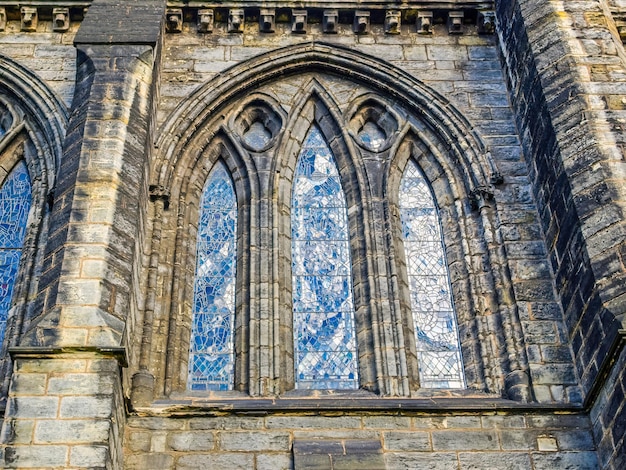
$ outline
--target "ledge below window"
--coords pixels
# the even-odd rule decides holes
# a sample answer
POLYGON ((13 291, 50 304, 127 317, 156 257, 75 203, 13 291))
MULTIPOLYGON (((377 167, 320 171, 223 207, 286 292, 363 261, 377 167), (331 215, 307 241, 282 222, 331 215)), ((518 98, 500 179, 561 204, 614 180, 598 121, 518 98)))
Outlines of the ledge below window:
POLYGON ((397 413, 500 412, 522 412, 551 411, 576 413, 585 410, 581 405, 558 403, 524 403, 466 390, 438 391, 421 392, 424 396, 405 398, 385 398, 363 391, 338 392, 326 391, 319 391, 315 394, 294 392, 279 397, 267 398, 258 398, 241 395, 231 392, 226 394, 216 393, 202 397, 181 396, 155 401, 149 406, 135 408, 134 413, 141 416, 151 416, 174 417, 231 414, 242 414, 265 415, 303 412, 316 414, 357 413, 365 412, 382 413, 397 413))

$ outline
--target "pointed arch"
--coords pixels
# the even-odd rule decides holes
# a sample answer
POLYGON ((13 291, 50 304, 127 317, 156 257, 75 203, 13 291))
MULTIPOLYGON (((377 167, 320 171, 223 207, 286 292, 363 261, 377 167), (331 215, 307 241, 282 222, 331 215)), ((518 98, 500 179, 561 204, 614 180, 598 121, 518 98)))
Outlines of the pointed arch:
POLYGON ((414 160, 410 159, 406 166, 402 177, 398 196, 402 226, 402 235, 407 266, 412 315, 414 324, 416 348, 419 370, 420 386, 424 388, 465 388, 465 383, 456 316, 451 290, 447 260, 445 256, 441 223, 436 205, 429 185, 414 160))
MULTIPOLYGON (((342 115, 337 105, 316 79, 311 79, 303 84, 293 100, 294 105, 281 142, 278 147, 272 168, 270 185, 275 193, 272 197, 276 202, 272 210, 276 217, 278 230, 274 254, 277 271, 273 274, 284 281, 276 287, 276 295, 279 299, 278 320, 285 327, 279 340, 291 351, 295 350, 292 327, 294 323, 293 310, 293 292, 297 286, 293 285, 291 277, 283 278, 280 273, 290 273, 293 268, 293 258, 280 256, 280 253, 291 253, 293 240, 291 227, 292 195, 296 178, 297 162, 312 127, 316 126, 322 139, 326 142, 336 162, 339 179, 344 192, 348 211, 347 224, 352 270, 352 284, 356 335, 361 338, 357 351, 358 361, 359 388, 378 392, 381 387, 377 380, 376 364, 381 362, 374 359, 378 353, 375 347, 378 323, 371 319, 372 305, 370 280, 372 276, 371 260, 363 255, 371 244, 368 228, 371 224, 371 212, 366 205, 371 198, 369 183, 365 175, 363 164, 357 157, 357 152, 345 127, 341 125, 342 115)), ((290 352, 281 356, 282 389, 293 389, 295 384, 294 369, 295 358, 290 352)))
MULTIPOLYGON (((35 289, 39 278, 49 213, 49 204, 56 181, 68 119, 68 111, 62 101, 37 75, 13 60, 0 55, 0 109, 12 117, 3 119, 4 134, 0 139, 0 183, 5 190, 18 172, 23 183, 28 179, 29 185, 29 197, 28 210, 18 212, 25 218, 19 260, 14 256, 15 266, 13 285, 7 318, 5 338, 0 351, 0 394, 5 394, 9 379, 10 359, 6 353, 8 348, 17 345, 32 316, 33 306, 27 302, 28 295, 35 289)), ((26 210, 26 196, 21 197, 21 208, 26 210)))
POLYGON ((62 152, 62 146, 69 118, 69 111, 59 96, 54 92, 35 74, 17 62, 0 54, 0 97, 4 95, 7 101, 19 106, 27 117, 25 124, 42 164, 38 174, 46 178, 47 187, 53 188, 62 152))
POLYGON ((352 266, 347 221, 347 207, 335 159, 315 122, 309 130, 297 161, 292 193, 291 215, 293 300, 296 388, 337 389, 358 389, 357 349, 354 324, 354 304, 352 293, 352 266))
MULTIPOLYGON (((377 59, 339 47, 314 43, 287 47, 256 57, 219 75, 182 102, 165 123, 158 139, 153 181, 172 191, 172 207, 178 207, 177 234, 175 267, 181 271, 190 257, 189 240, 195 240, 193 229, 185 233, 187 223, 195 224, 188 215, 205 165, 200 164, 218 143, 228 149, 237 196, 241 200, 235 170, 249 174, 244 192, 251 194, 240 214, 247 214, 249 223, 241 256, 247 256, 247 277, 240 287, 249 292, 249 302, 242 304, 241 354, 236 363, 236 390, 248 392, 252 396, 265 396, 293 389, 296 382, 293 327, 292 233, 291 228, 292 192, 299 155, 312 125, 316 125, 336 160, 348 208, 348 224, 352 262, 359 379, 359 387, 386 396, 411 396, 419 388, 417 350, 406 279, 401 241, 392 240, 400 216, 397 193, 407 160, 416 159, 433 191, 446 231, 444 239, 455 297, 461 306, 459 319, 468 388, 500 392, 505 390, 507 348, 498 332, 486 332, 483 314, 498 318, 499 301, 492 281, 502 276, 497 267, 506 263, 505 259, 490 260, 489 234, 498 228, 491 191, 499 175, 491 157, 470 122, 443 97, 414 78, 377 59), (268 133, 260 146, 242 142, 248 123, 261 121, 268 133), (366 123, 374 123, 387 140, 384 145, 369 145, 360 140, 366 123), (283 122, 277 134, 264 123, 274 108, 283 122), (347 95, 330 88, 335 84, 358 92, 347 95), (490 336, 486 347, 477 338, 490 336), (243 117, 247 105, 256 108, 243 117), (277 89, 288 90, 284 97, 276 93, 277 89), (487 274, 474 273, 477 265, 487 274)), ((184 326, 185 288, 190 281, 188 276, 174 276, 173 297, 180 297, 168 309, 184 326)), ((179 336, 170 333, 168 350, 176 350, 179 336)), ((169 377, 181 364, 168 356, 169 377)), ((171 328, 181 328, 172 319, 171 328)))
POLYGON ((499 172, 484 143, 471 124, 447 99, 430 87, 401 70, 383 61, 350 49, 335 45, 312 42, 285 47, 253 58, 227 70, 210 82, 201 87, 177 107, 164 124, 157 143, 161 157, 157 169, 159 181, 168 181, 168 175, 177 165, 177 159, 191 143, 200 138, 208 122, 219 109, 256 87, 278 78, 309 71, 345 76, 378 92, 382 95, 400 99, 409 112, 419 117, 447 149, 451 157, 462 170, 469 192, 490 187, 499 177, 499 172))
POLYGON ((190 349, 188 390, 231 390, 234 385, 234 340, 237 246, 237 198, 231 178, 224 164, 219 160, 209 174, 202 194, 196 244, 196 263, 190 349))
POLYGON ((164 277, 165 298, 172 299, 164 305, 162 310, 156 310, 148 315, 152 319, 147 327, 150 332, 161 329, 165 335, 168 354, 156 344, 143 341, 142 353, 146 358, 146 367, 157 372, 155 379, 156 392, 166 394, 189 385, 188 373, 191 369, 189 351, 193 349, 191 328, 195 306, 196 266, 200 260, 197 245, 203 229, 202 215, 203 201, 213 169, 221 167, 228 175, 233 190, 236 218, 234 256, 236 277, 231 277, 237 294, 234 298, 234 321, 231 317, 231 344, 234 363, 228 389, 246 388, 249 380, 247 366, 249 353, 247 324, 250 320, 250 271, 260 264, 254 255, 241 247, 248 247, 253 237, 252 222, 257 216, 257 209, 250 205, 251 198, 258 198, 259 185, 254 162, 240 145, 218 123, 211 138, 187 155, 188 159, 178 167, 173 180, 164 191, 169 194, 169 208, 161 212, 162 216, 156 228, 160 236, 152 242, 151 250, 167 268, 169 274, 164 277), (160 243, 170 237, 175 240, 173 252, 161 253, 160 243))

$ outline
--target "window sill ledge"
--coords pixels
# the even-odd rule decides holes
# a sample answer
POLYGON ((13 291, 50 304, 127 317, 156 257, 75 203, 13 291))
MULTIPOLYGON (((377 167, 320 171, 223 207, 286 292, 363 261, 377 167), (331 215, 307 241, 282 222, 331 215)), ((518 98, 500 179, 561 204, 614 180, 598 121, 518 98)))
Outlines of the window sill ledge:
POLYGON ((215 393, 211 396, 197 397, 176 397, 154 401, 150 406, 136 407, 133 414, 144 416, 174 417, 233 414, 264 415, 292 413, 310 413, 324 415, 346 414, 367 412, 376 413, 435 413, 463 412, 468 413, 501 412, 525 412, 552 411, 564 413, 576 413, 585 411, 581 405, 561 403, 524 403, 472 391, 432 391, 429 396, 385 398, 364 391, 336 392, 303 396, 287 396, 263 398, 244 396, 235 397, 231 391, 227 396, 215 393))

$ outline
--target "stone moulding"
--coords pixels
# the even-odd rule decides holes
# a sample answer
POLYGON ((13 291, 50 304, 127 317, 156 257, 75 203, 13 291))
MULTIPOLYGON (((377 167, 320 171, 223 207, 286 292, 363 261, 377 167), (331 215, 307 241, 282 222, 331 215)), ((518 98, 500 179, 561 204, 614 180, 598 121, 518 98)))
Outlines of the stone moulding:
MULTIPOLYGON (((69 118, 69 112, 62 101, 41 79, 18 63, 0 54, 0 92, 4 91, 21 105, 32 121, 34 125, 42 131, 45 158, 49 163, 50 168, 59 168, 59 160, 62 153, 62 145, 69 118)), ((48 187, 52 188, 56 176, 54 171, 48 171, 48 187)))
POLYGON ((128 355, 125 347, 64 347, 60 348, 50 347, 12 347, 8 349, 10 355, 13 360, 21 358, 49 358, 61 356, 84 357, 99 356, 105 358, 112 358, 118 361, 121 367, 128 367, 128 355))
POLYGON ((468 185, 468 193, 472 193, 476 188, 491 188, 493 176, 499 172, 484 143, 465 117, 442 95, 408 74, 382 61, 347 48, 321 43, 311 42, 283 48, 259 56, 228 69, 215 79, 201 87, 179 106, 165 123, 156 144, 161 155, 158 184, 168 187, 171 177, 179 159, 207 122, 220 107, 260 85, 281 76, 296 74, 305 71, 316 71, 350 77, 389 96, 402 96, 407 106, 416 116, 420 116, 448 147, 462 170, 468 185))
POLYGON ((333 393, 323 397, 304 397, 238 398, 213 397, 155 400, 148 406, 133 407, 132 413, 138 416, 181 417, 223 415, 231 413, 238 414, 258 414, 269 415, 273 414, 306 413, 322 415, 328 413, 339 412, 347 414, 368 412, 374 414, 385 414, 390 412, 401 415, 460 412, 470 414, 483 414, 490 411, 502 413, 555 412, 562 414, 581 414, 586 412, 585 408, 579 404, 557 404, 527 403, 485 395, 466 393, 453 396, 436 397, 387 398, 377 396, 367 397, 359 396, 357 391, 351 395, 347 393, 333 393))
POLYGON ((598 373, 598 379, 594 381, 593 385, 589 392, 585 397, 584 408, 588 410, 591 409, 596 402, 600 393, 606 382, 613 368, 615 360, 619 357, 623 349, 626 345, 626 329, 619 329, 614 337, 609 349, 609 350, 601 364, 598 373))

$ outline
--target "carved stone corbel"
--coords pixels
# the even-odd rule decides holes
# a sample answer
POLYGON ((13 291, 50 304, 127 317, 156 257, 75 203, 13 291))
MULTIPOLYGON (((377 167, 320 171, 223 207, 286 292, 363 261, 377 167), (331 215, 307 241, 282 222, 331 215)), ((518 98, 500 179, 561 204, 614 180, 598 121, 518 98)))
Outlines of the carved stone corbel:
POLYGON ((6 27, 7 18, 6 14, 6 10, 4 7, 0 7, 0 31, 5 31, 6 27))
POLYGON ((233 33, 239 33, 243 32, 244 19, 245 17, 243 9, 230 9, 228 17, 228 32, 233 33))
POLYGON ((384 30, 386 34, 400 34, 401 30, 400 31, 401 21, 401 14, 399 10, 387 10, 386 13, 384 25, 384 30))
POLYGON ((61 7, 57 8, 53 8, 53 30, 57 32, 65 32, 69 30, 70 24, 70 15, 69 8, 65 7, 61 7))
POLYGON ((182 9, 178 8, 171 8, 166 10, 166 31, 169 33, 182 33, 183 18, 183 14, 182 9))
POLYGON ((197 30, 201 33, 210 33, 213 31, 214 23, 214 11, 211 9, 199 9, 198 12, 197 30))
POLYGON ((354 15, 353 28, 353 32, 357 34, 366 34, 369 32, 370 18, 370 12, 368 11, 357 10, 354 15))
POLYGON ((32 32, 36 31, 38 22, 38 13, 37 8, 33 7, 21 7, 21 31, 28 32, 32 32))
POLYGON ((477 29, 479 34, 493 34, 495 31, 495 11, 479 11, 477 19, 477 29))
POLYGON ((465 16, 463 11, 451 11, 448 15, 448 30, 449 34, 453 34, 460 35, 464 33, 464 26, 463 21, 465 16))
POLYGON ((265 33, 270 33, 274 32, 275 28, 275 9, 261 9, 259 17, 259 28, 260 32, 265 33))
POLYGON ((308 16, 306 10, 292 10, 292 33, 302 34, 306 34, 306 29, 308 16))
POLYGON ((324 33, 331 34, 337 34, 338 16, 338 10, 324 10, 323 15, 322 27, 324 33))
POLYGON ((417 33, 423 35, 432 34, 433 11, 419 11, 417 15, 417 33))

